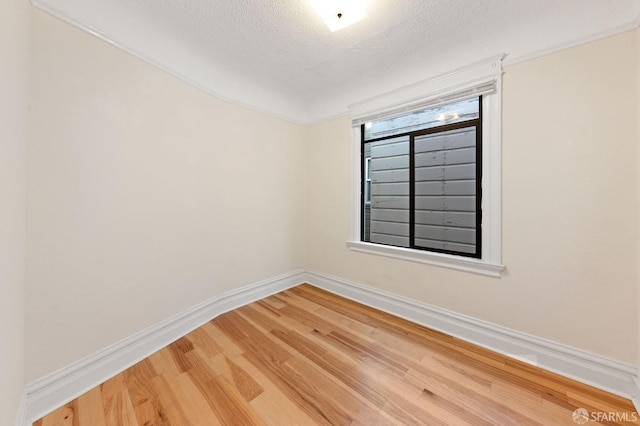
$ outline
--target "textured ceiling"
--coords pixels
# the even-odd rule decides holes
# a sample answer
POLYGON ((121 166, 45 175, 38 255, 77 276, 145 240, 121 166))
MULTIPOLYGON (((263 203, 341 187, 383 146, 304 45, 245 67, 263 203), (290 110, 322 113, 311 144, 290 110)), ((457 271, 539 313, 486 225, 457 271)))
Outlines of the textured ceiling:
POLYGON ((640 0, 368 0, 368 19, 334 33, 330 32, 307 0, 33 0, 35 5, 99 36, 219 97, 301 123, 313 123, 345 112, 350 104, 496 54, 505 53, 509 63, 637 27, 640 8, 640 0))

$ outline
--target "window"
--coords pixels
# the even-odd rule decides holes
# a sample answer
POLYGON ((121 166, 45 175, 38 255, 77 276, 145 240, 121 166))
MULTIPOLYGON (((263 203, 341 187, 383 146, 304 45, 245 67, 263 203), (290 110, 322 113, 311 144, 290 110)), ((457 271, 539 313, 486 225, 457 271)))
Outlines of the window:
POLYGON ((482 158, 481 97, 430 108, 362 125, 363 181, 362 230, 361 241, 481 258, 481 162, 482 158))
POLYGON ((500 168, 501 66, 502 55, 371 99, 351 106, 352 132, 352 160, 351 237, 347 244, 353 250, 499 277, 501 270, 500 198, 501 174, 500 168))
POLYGON ((364 196, 364 204, 371 204, 371 160, 370 156, 366 156, 364 160, 365 160, 364 167, 364 190, 363 188, 364 196))

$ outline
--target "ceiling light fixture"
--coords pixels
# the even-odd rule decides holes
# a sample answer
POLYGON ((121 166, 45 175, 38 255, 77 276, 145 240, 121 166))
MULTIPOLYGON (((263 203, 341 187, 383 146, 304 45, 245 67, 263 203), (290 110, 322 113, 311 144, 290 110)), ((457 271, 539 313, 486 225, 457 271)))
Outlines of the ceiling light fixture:
POLYGON ((365 9, 366 0, 313 0, 313 4, 316 11, 323 19, 332 33, 360 21, 368 16, 365 9))

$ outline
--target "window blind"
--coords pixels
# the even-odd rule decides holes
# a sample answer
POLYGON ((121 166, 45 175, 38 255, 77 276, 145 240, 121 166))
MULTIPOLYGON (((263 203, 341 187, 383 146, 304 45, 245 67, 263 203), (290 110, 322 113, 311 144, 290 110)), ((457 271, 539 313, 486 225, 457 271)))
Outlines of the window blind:
POLYGON ((352 126, 357 127, 365 123, 401 115, 452 102, 453 101, 459 101, 479 96, 492 94, 496 92, 496 79, 491 80, 465 88, 422 98, 418 101, 408 102, 398 105, 392 106, 376 112, 364 115, 352 117, 352 126))

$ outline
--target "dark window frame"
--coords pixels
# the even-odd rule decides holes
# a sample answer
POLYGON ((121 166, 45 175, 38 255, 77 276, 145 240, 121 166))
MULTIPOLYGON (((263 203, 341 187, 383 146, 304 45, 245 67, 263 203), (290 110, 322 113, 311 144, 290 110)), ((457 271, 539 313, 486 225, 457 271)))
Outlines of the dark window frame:
POLYGON ((360 241, 365 242, 365 171, 366 164, 365 151, 365 144, 405 136, 409 137, 409 247, 398 246, 390 244, 378 243, 373 244, 447 254, 451 255, 481 259, 482 255, 482 177, 483 173, 482 166, 483 153, 482 146, 482 125, 483 121, 482 96, 479 96, 479 114, 478 118, 399 134, 365 140, 365 124, 361 125, 360 133, 361 137, 361 168, 360 235, 360 241), (476 135, 476 171, 475 182, 476 186, 475 201, 476 234, 475 253, 467 253, 441 249, 423 247, 415 245, 415 153, 414 147, 415 137, 430 134, 435 134, 469 127, 475 127, 476 135))

